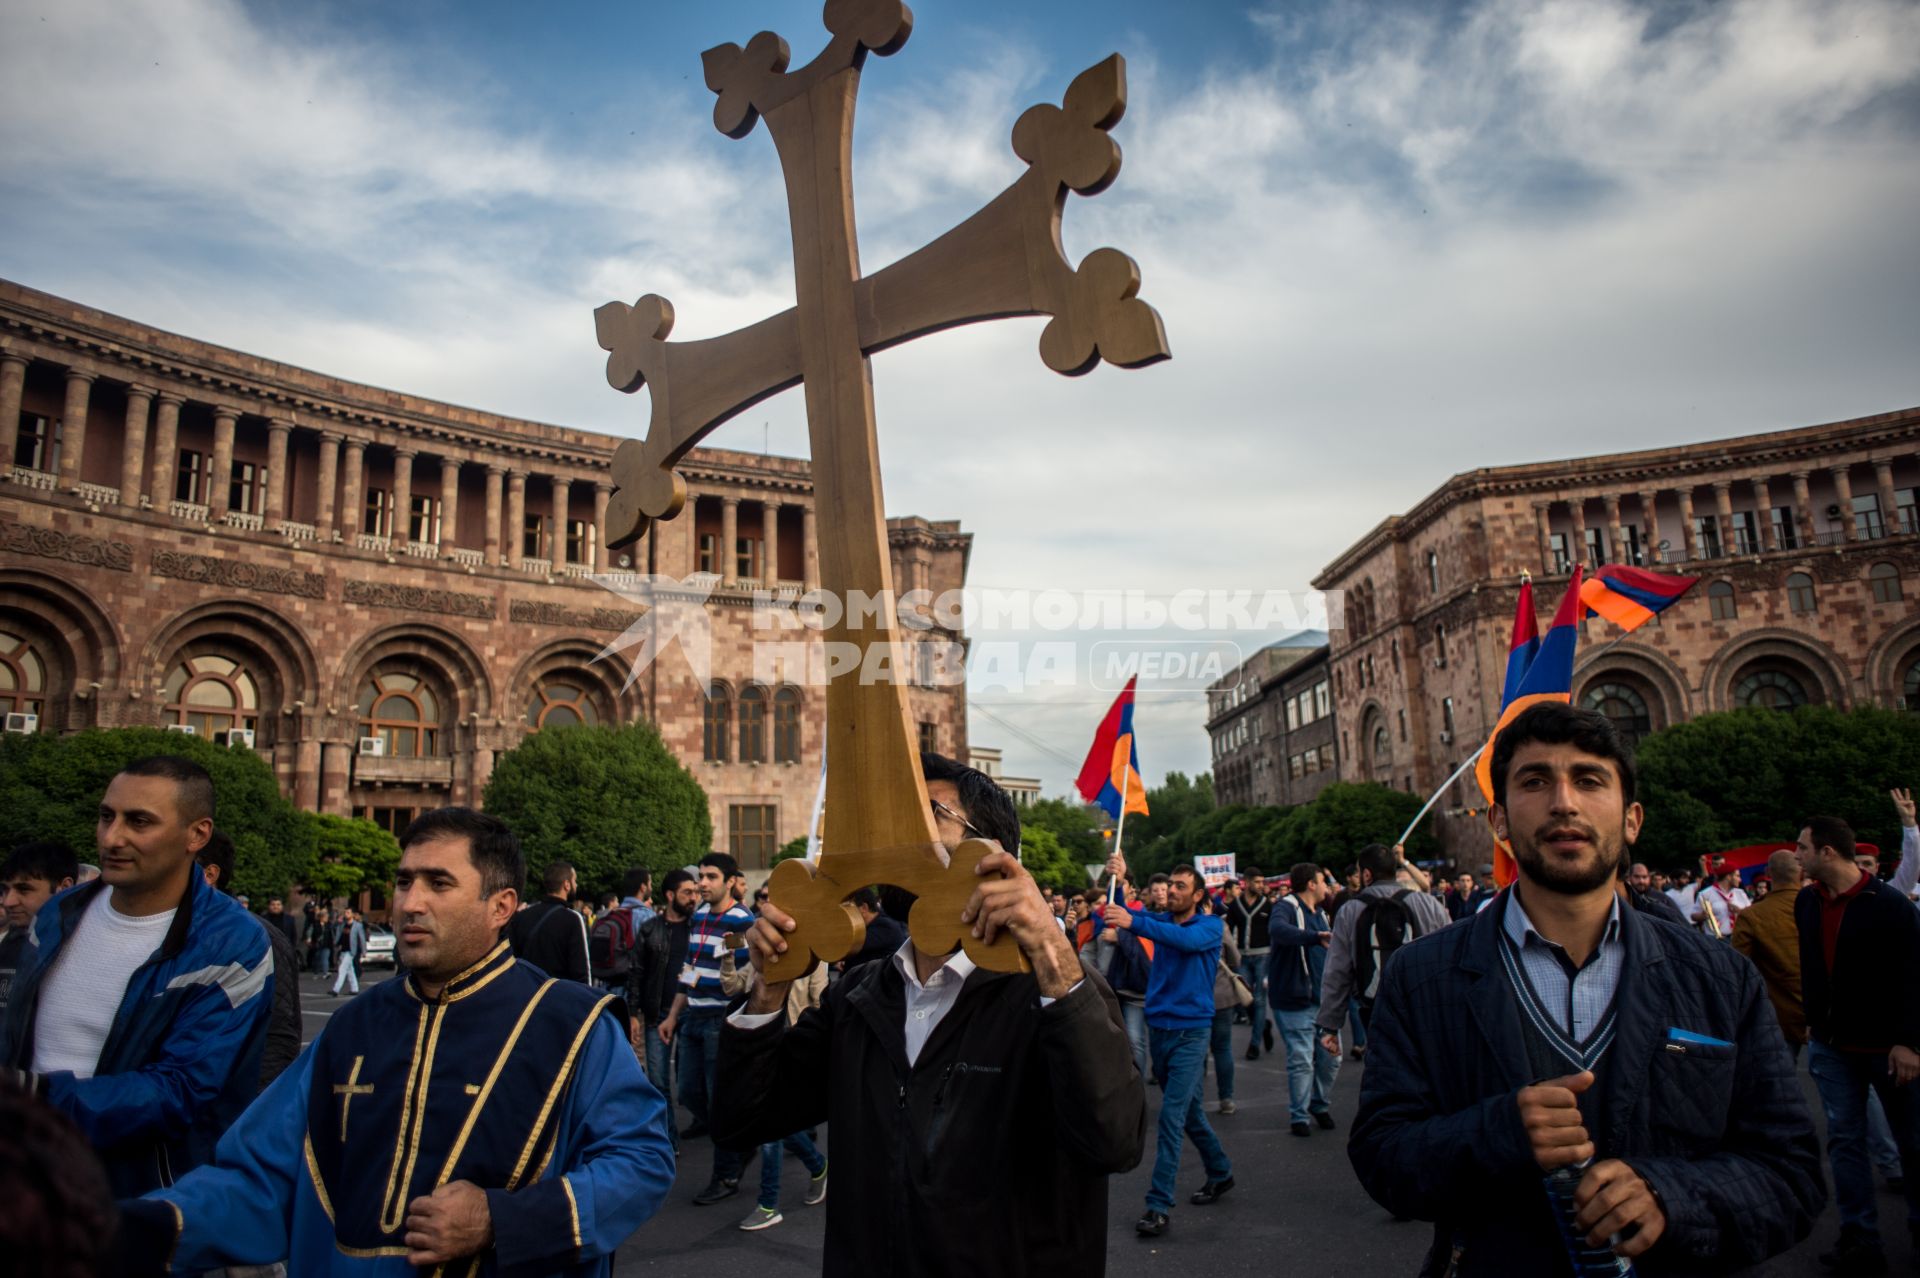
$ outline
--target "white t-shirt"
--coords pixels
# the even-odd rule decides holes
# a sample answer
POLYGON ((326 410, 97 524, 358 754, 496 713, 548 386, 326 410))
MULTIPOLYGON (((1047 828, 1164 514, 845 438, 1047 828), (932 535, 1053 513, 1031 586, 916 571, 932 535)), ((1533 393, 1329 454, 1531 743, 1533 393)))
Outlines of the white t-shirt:
POLYGON ((33 1073, 70 1071, 80 1080, 92 1077, 133 973, 162 945, 174 917, 174 909, 142 918, 122 915, 110 905, 111 889, 103 889, 89 905, 71 935, 65 938, 59 954, 40 988, 35 1015, 33 1073))
POLYGON ((1733 930, 1735 914, 1749 908, 1751 902, 1744 890, 1736 886, 1729 894, 1716 885, 1710 885, 1698 893, 1695 908, 1704 914, 1711 913, 1712 919, 1711 924, 1703 917, 1701 926, 1721 937, 1730 937, 1733 930))

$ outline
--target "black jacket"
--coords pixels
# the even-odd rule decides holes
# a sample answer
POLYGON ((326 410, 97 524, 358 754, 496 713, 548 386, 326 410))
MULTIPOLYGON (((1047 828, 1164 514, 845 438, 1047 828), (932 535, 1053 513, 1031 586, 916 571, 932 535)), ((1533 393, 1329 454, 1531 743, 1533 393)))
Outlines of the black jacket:
POLYGON ((1835 971, 1827 969, 1821 929, 1822 893, 1813 883, 1802 888, 1793 905, 1800 939, 1802 997, 1810 1037, 1817 1042, 1852 1049, 1885 1049, 1901 1045, 1920 1050, 1920 984, 1911 978, 1920 968, 1920 911, 1881 880, 1870 879, 1845 909, 1837 938, 1835 971))
POLYGON ((974 971, 912 1067, 905 1060, 905 984, 895 964, 876 962, 851 969, 790 1029, 783 1018, 757 1030, 724 1027, 719 1051, 715 1138, 726 1147, 745 1148, 826 1122, 831 1125, 835 1193, 828 1203, 822 1275, 1043 1275, 1052 1278, 1105 1273, 1109 1176, 1137 1166, 1148 1134, 1144 1084, 1133 1062, 1117 998, 1089 967, 1075 991, 1042 1010, 1033 975, 974 971))
MULTIPOLYGON (((1666 1207, 1667 1232, 1636 1264, 1642 1277, 1736 1273, 1790 1248, 1807 1236, 1826 1201, 1818 1141, 1789 1052, 1757 969, 1724 943, 1624 908, 1619 931, 1627 950, 1617 997, 1616 1037, 1603 1071, 1605 1132, 1599 1158, 1621 1158, 1656 1189, 1666 1207), (1721 1046, 1668 1041, 1674 1027, 1723 1042, 1721 1046)), ((1434 1241, 1423 1273, 1472 1278, 1567 1272, 1515 1097, 1531 1079, 1518 1005, 1498 948, 1508 895, 1472 918, 1405 946, 1388 962, 1370 1024, 1360 1107, 1349 1142, 1349 1156, 1370 1196, 1397 1215, 1435 1221, 1434 1241)))
POLYGON ((626 982, 626 1001, 630 1012, 650 1026, 658 1025, 670 1011, 674 997, 679 991, 677 978, 687 959, 685 945, 676 955, 671 940, 674 925, 663 910, 642 924, 636 935, 626 982))
POLYGON ((258 919, 263 925, 273 949, 274 959, 273 1006, 267 1028, 261 1067, 260 1087, 263 1091, 300 1053, 303 1035, 303 1021, 299 981, 300 963, 293 944, 283 929, 272 925, 265 919, 258 919))
POLYGON ((591 983, 587 931, 584 919, 563 902, 551 897, 544 897, 516 913, 505 932, 515 957, 540 969, 553 977, 591 983))
POLYGON ((1272 899, 1264 896, 1249 909, 1237 892, 1227 904, 1223 915, 1225 926, 1232 935, 1241 954, 1266 951, 1269 947, 1269 921, 1272 909, 1272 899))

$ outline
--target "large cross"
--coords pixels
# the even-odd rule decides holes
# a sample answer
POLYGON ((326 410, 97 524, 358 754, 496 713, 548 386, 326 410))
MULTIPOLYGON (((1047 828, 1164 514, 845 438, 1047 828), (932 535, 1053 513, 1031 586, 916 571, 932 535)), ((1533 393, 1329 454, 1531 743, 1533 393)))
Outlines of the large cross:
POLYGON ((360 1084, 358 1080, 365 1056, 356 1056, 345 1084, 337 1084, 333 1086, 334 1094, 341 1097, 340 1126, 340 1138, 343 1144, 347 1138, 350 1103, 356 1096, 370 1094, 375 1090, 372 1084, 360 1084))
MULTIPOLYGON (((1075 77, 1060 106, 1034 105, 1016 121, 1011 143, 1027 172, 979 211, 923 248, 869 277, 859 270, 851 185, 851 140, 855 97, 866 53, 892 54, 909 38, 913 15, 899 0, 828 0, 822 18, 833 39, 809 65, 789 72, 789 45, 771 31, 705 51, 703 64, 719 131, 742 139, 765 117, 788 188, 797 306, 729 334, 703 341, 669 342, 674 309, 658 295, 600 306, 594 315, 611 385, 625 392, 651 388, 650 431, 616 451, 605 532, 610 547, 625 546, 683 508, 688 488, 675 467, 707 434, 734 415, 795 383, 804 383, 819 530, 820 583, 836 597, 893 598, 868 355, 939 329, 1001 317, 1050 315, 1039 342, 1042 361, 1064 375, 1084 374, 1102 360, 1127 368, 1170 357, 1160 317, 1138 297, 1139 269, 1125 254, 1103 247, 1073 266, 1062 251, 1060 224, 1067 191, 1095 195, 1115 179, 1122 159, 1108 132, 1125 111, 1125 65, 1118 53, 1075 77)), ((920 768, 905 681, 861 681, 864 660, 826 687, 828 772, 821 860, 782 862, 769 880, 770 894, 800 925, 770 979, 793 976, 859 948, 865 925, 843 898, 864 885, 890 883, 919 893, 908 927, 922 951, 945 954, 962 943, 981 966, 1014 971, 1024 964, 1008 936, 984 947, 958 924, 984 845, 969 840, 945 867, 920 768)), ((823 636, 830 645, 888 646, 885 670, 901 671, 897 615, 853 618, 845 607, 823 636)))

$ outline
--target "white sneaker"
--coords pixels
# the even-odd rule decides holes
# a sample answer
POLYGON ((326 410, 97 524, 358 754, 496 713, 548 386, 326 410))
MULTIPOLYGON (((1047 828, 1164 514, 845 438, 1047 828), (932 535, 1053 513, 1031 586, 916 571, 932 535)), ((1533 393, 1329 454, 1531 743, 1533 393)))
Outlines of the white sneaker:
POLYGON ((1218 1112, 1223 1115, 1233 1115, 1236 1111, 1235 1100, 1229 1099, 1219 1102, 1218 1112))
POLYGON ((804 1201, 806 1205, 813 1206, 824 1202, 827 1196, 828 1180, 828 1167, 823 1165, 822 1172, 812 1178, 804 1201))
POLYGON ((776 1208, 756 1207, 753 1212, 739 1223, 738 1228, 744 1231, 756 1231, 768 1228, 781 1223, 784 1218, 781 1212, 776 1208))

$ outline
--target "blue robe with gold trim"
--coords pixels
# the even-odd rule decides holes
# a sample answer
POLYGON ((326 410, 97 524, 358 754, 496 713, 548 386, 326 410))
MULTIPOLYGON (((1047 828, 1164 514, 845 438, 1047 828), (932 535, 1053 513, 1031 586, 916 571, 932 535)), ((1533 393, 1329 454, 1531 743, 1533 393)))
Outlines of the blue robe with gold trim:
POLYGON ((172 1215, 173 1273, 287 1259, 292 1275, 366 1275, 607 1274, 609 1255, 658 1209, 675 1175, 662 1098, 639 1067, 612 998, 515 960, 504 944, 427 1001, 409 977, 381 983, 340 1009, 327 1028, 224 1135, 212 1163, 128 1208, 132 1218, 172 1215), (486 1190, 495 1244, 477 1256, 426 1272, 407 1264, 404 1223, 409 1202, 460 1179, 486 1190))

